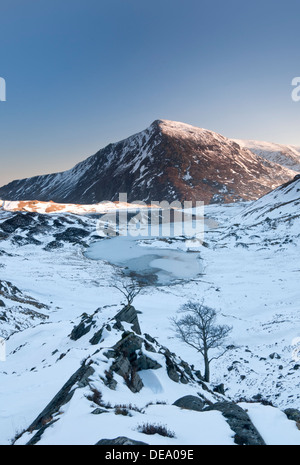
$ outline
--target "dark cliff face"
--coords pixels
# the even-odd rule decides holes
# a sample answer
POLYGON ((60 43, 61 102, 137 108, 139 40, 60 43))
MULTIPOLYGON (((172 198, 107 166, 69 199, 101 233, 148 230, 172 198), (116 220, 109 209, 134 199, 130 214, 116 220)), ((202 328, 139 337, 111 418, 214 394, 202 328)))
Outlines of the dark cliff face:
POLYGON ((0 198, 6 200, 31 200, 52 201, 60 203, 77 203, 86 204, 104 201, 119 201, 119 193, 127 193, 128 201, 140 200, 146 202, 166 200, 170 202, 176 200, 181 202, 185 200, 202 201, 206 203, 230 202, 256 199, 294 176, 294 172, 281 166, 265 160, 246 149, 242 148, 236 143, 216 133, 181 123, 163 120, 157 120, 147 129, 120 142, 109 145, 73 168, 65 172, 40 176, 12 182, 0 189, 0 198))

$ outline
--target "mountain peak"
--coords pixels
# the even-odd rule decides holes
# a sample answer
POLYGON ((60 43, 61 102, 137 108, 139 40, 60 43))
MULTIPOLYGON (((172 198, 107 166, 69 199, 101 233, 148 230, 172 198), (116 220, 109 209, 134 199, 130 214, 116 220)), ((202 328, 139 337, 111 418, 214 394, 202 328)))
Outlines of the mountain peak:
POLYGON ((178 133, 182 135, 186 134, 184 133, 191 134, 195 134, 193 133, 200 134, 206 132, 213 133, 213 131, 210 131, 190 124, 177 121, 170 120, 164 119, 158 119, 153 122, 151 126, 158 126, 161 130, 163 132, 171 134, 178 133))
POLYGON ((295 172, 265 159, 225 137, 212 131, 176 121, 157 119, 147 129, 124 140, 107 146, 95 154, 66 172, 15 181, 0 189, 0 198, 7 200, 27 200, 52 201, 60 203, 91 204, 106 201, 118 201, 119 193, 127 193, 129 202, 140 200, 147 202, 156 201, 202 201, 206 203, 225 203, 243 200, 253 200, 294 177, 295 172))

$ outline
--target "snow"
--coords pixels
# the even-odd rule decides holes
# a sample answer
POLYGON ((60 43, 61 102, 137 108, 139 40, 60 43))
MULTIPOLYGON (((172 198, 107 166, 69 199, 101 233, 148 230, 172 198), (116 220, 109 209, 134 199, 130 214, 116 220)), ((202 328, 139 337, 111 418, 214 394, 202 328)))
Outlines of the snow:
POLYGON ((107 414, 91 415, 87 404, 83 403, 84 395, 80 392, 76 392, 67 408, 67 414, 54 426, 47 429, 39 443, 41 445, 92 445, 102 438, 109 438, 126 435, 132 439, 145 442, 151 445, 184 445, 188 444, 203 445, 215 444, 228 445, 233 445, 232 432, 219 412, 207 412, 201 413, 182 410, 178 413, 178 408, 174 406, 149 406, 146 420, 143 414, 134 413, 130 418, 117 415, 112 416, 107 414), (158 435, 146 435, 139 432, 138 427, 146 421, 152 424, 157 424, 165 426, 177 435, 174 439, 158 435), (193 423, 198 426, 193 431, 187 431, 186 425, 193 423))
POLYGON ((259 404, 250 404, 240 403, 239 405, 246 410, 250 418, 263 437, 267 445, 300 445, 300 434, 295 422, 287 419, 286 414, 271 406, 263 406, 259 404))
POLYGON ((238 143, 241 147, 248 148, 252 152, 260 156, 265 159, 279 164, 287 168, 300 172, 300 147, 290 145, 286 145, 254 140, 247 140, 233 139, 234 142, 238 143))

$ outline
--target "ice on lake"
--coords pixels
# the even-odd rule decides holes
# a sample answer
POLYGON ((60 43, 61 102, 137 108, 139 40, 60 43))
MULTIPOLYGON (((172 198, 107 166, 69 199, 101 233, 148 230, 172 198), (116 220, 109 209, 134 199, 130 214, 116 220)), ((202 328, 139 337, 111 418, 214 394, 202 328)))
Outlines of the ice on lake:
POLYGON ((92 243, 85 253, 85 257, 96 260, 103 260, 117 266, 125 268, 125 273, 135 273, 142 276, 150 278, 155 278, 158 284, 167 284, 179 280, 187 280, 195 277, 201 273, 202 269, 201 260, 198 252, 188 252, 181 250, 151 246, 141 246, 141 237, 138 238, 130 236, 118 236, 113 238, 100 240, 92 243))

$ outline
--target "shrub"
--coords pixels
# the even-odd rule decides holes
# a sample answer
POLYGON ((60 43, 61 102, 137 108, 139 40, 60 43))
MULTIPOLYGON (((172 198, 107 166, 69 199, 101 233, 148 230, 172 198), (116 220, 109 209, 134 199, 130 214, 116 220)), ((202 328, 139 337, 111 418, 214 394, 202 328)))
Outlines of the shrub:
POLYGON ((153 402, 151 401, 147 403, 145 407, 147 408, 148 407, 154 405, 167 405, 167 402, 165 401, 161 401, 157 400, 159 401, 153 402))
POLYGON ((102 397, 102 393, 98 390, 96 388, 92 388, 91 390, 92 394, 87 397, 88 399, 89 400, 100 406, 101 404, 102 397))
POLYGON ((172 431, 168 430, 167 426, 165 425, 157 424, 143 423, 145 424, 138 425, 138 431, 145 434, 150 435, 158 434, 164 437, 175 438, 175 433, 172 431))
POLYGON ((126 408, 119 406, 120 407, 115 407, 115 414, 118 415, 128 416, 132 416, 127 408, 126 408))
POLYGON ((128 404, 117 404, 114 406, 115 410, 118 409, 125 409, 129 411, 134 411, 143 414, 145 413, 144 410, 138 407, 137 406, 130 403, 128 404))

